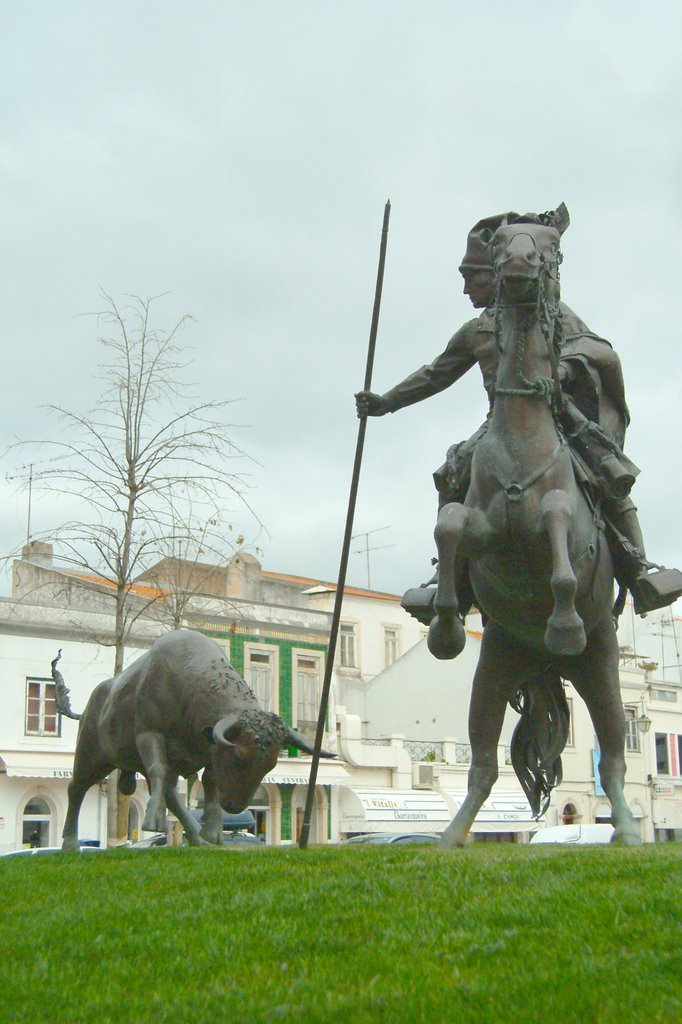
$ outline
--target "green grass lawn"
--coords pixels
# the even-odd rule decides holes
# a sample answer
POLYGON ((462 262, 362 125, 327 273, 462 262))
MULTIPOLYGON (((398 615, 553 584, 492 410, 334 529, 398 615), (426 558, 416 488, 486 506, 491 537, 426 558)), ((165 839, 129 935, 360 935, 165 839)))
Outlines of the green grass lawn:
POLYGON ((391 1022, 475 1022, 671 1024, 682 1020, 682 845, 670 844, 639 849, 523 847, 490 844, 450 852, 431 847, 271 848, 237 851, 184 848, 0 859, 0 1024, 104 1024, 262 1022, 391 1022))

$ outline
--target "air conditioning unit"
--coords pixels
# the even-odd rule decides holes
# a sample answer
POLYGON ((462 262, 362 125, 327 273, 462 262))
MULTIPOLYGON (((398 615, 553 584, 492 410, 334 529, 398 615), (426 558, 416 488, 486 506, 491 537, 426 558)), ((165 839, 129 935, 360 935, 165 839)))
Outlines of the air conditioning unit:
POLYGON ((416 789, 425 789, 430 790, 438 787, 440 783, 440 766, 436 764, 417 763, 413 765, 413 787, 416 789))

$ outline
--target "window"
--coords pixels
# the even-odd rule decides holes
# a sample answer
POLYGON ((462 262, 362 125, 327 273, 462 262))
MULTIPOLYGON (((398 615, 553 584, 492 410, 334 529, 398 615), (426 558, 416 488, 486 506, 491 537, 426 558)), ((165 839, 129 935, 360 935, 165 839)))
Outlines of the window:
POLYGON ((627 752, 639 752, 640 748, 639 733, 637 725, 638 711, 637 707, 628 706, 624 707, 626 726, 625 748, 627 752))
POLYGON ((672 703, 677 701, 677 693, 672 690, 653 688, 651 692, 651 699, 653 700, 672 703))
POLYGON ((56 710, 56 702, 55 685, 52 680, 31 678, 27 678, 25 732, 32 735, 46 735, 59 736, 61 732, 61 719, 56 710))
POLYGON ((668 738, 667 734, 655 733, 655 739, 656 761, 656 770, 658 775, 670 775, 670 770, 668 743, 668 738))
POLYGON ((319 710, 321 660, 319 656, 294 653, 296 692, 296 721, 299 728, 316 729, 319 710))
POLYGON ((356 628, 354 624, 341 622, 340 627, 340 667, 353 668, 357 667, 356 646, 356 628))
POLYGON ((266 711, 275 713, 278 709, 278 666, 277 661, 278 649, 272 645, 250 645, 246 644, 244 650, 245 678, 261 706, 266 711))
POLYGON ((22 827, 22 842, 23 846, 39 847, 48 846, 50 841, 51 810, 49 806, 45 800, 36 796, 29 800, 24 809, 22 827))
POLYGON ((384 627, 384 667, 386 668, 393 664, 399 656, 399 644, 400 632, 398 627, 384 627))
POLYGON ((566 700, 569 712, 569 718, 566 745, 568 747, 574 747, 574 730, 573 707, 573 698, 567 696, 566 700))

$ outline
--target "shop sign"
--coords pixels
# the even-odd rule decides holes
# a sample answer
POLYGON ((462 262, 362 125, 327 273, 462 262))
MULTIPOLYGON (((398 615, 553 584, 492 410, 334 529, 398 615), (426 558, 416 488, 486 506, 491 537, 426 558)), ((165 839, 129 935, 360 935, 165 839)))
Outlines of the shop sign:
POLYGON ((654 785, 654 794, 657 796, 674 796, 675 791, 674 789, 674 785, 668 784, 659 783, 654 785))

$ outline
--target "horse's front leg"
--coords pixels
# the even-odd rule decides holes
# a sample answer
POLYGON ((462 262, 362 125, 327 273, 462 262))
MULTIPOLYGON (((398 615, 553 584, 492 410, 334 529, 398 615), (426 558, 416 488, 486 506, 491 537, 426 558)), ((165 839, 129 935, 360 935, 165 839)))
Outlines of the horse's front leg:
POLYGON ((434 534, 438 555, 438 582, 435 600, 436 615, 430 625, 427 644, 432 654, 440 660, 452 659, 462 652, 465 642, 465 631, 460 617, 455 582, 455 562, 458 550, 471 557, 479 557, 492 534, 486 516, 478 509, 457 503, 449 503, 440 510, 434 534))
POLYGON ((548 492, 542 497, 541 510, 543 527, 549 538, 552 555, 552 571, 550 584, 554 598, 554 609, 547 623, 545 643, 549 651, 556 656, 577 656, 585 649, 586 641, 584 625, 575 608, 575 596, 577 588, 577 581, 569 559, 568 541, 573 515, 572 504, 565 490, 556 489, 548 492))

